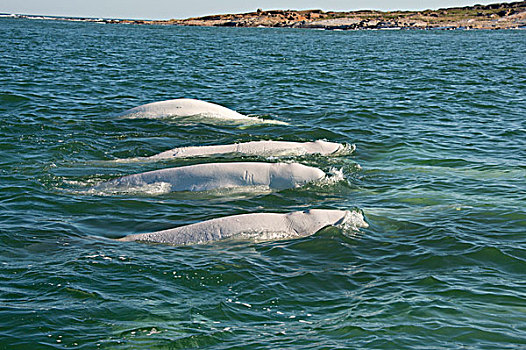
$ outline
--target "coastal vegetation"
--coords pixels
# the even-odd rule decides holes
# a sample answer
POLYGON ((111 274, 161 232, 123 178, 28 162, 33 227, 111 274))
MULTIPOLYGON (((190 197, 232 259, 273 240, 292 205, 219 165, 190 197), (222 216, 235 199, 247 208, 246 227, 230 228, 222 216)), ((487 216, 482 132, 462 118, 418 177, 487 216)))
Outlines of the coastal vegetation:
POLYGON ((325 12, 321 10, 307 10, 303 11, 283 10, 264 11, 260 10, 251 13, 218 15, 180 20, 173 19, 166 23, 182 25, 256 27, 287 27, 333 29, 447 29, 451 28, 480 29, 499 29, 520 28, 526 26, 526 1, 509 3, 501 3, 486 5, 478 5, 462 7, 444 8, 436 10, 414 11, 396 11, 386 12, 370 10, 365 10, 345 12, 325 12))
MULTIPOLYGON (((196 26, 241 27, 283 27, 337 30, 370 29, 515 29, 526 28, 526 1, 502 3, 461 7, 443 8, 435 10, 413 11, 395 11, 385 12, 373 10, 364 10, 344 12, 325 12, 319 9, 298 11, 294 10, 258 10, 253 12, 233 14, 221 14, 185 19, 149 20, 102 19, 50 17, 46 19, 77 20, 108 23, 196 26)), ((35 16, 18 16, 26 18, 35 18, 35 16)))

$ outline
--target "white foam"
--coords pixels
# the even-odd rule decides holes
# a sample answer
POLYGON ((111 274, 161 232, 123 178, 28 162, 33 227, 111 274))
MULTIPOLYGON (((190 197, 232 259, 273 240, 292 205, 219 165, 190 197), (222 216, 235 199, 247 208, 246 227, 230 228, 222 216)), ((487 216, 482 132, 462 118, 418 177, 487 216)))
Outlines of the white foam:
POLYGON ((316 180, 317 181, 312 182, 312 186, 314 186, 320 188, 324 188, 331 187, 341 182, 346 181, 345 177, 342 170, 334 168, 330 168, 328 174, 320 179, 316 180))
POLYGON ((370 227, 365 220, 363 215, 361 211, 350 211, 350 210, 346 212, 344 219, 339 224, 335 226, 339 228, 344 232, 357 231, 361 228, 365 228, 370 227))
POLYGON ((353 154, 356 149, 356 145, 355 144, 351 144, 345 143, 341 145, 343 146, 331 154, 335 156, 341 156, 353 154))
POLYGON ((158 196, 170 193, 172 188, 171 184, 166 182, 155 182, 151 183, 145 183, 136 185, 122 186, 108 186, 93 188, 89 189, 87 192, 94 195, 108 196, 115 195, 119 195, 130 194, 134 195, 138 194, 158 196))

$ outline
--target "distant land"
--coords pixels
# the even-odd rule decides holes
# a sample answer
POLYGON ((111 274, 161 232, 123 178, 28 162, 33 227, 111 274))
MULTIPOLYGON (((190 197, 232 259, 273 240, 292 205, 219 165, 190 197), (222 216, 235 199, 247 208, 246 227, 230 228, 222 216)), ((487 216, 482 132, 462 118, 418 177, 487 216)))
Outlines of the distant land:
POLYGON ((152 25, 202 26, 213 27, 280 27, 322 29, 329 30, 371 30, 382 29, 386 30, 407 29, 526 29, 526 1, 519 2, 501 3, 460 7, 443 8, 436 10, 412 11, 394 11, 386 12, 371 10, 365 10, 345 12, 325 12, 321 10, 258 10, 254 12, 235 14, 225 14, 183 19, 157 20, 98 19, 88 18, 54 17, 29 15, 1 15, 18 18, 76 21, 107 23, 114 23, 152 25))

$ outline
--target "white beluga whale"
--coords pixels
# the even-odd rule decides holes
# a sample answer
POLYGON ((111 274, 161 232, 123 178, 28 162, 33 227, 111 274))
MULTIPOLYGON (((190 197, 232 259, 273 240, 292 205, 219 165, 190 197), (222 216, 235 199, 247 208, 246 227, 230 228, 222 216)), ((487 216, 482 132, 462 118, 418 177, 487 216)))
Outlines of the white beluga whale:
POLYGON ((122 241, 136 241, 177 245, 183 245, 200 244, 229 239, 264 241, 295 239, 312 235, 328 226, 337 226, 343 228, 356 230, 368 226, 360 212, 344 210, 311 209, 304 211, 294 212, 286 214, 274 213, 258 213, 237 215, 218 218, 184 226, 155 232, 129 235, 117 240, 122 241))
POLYGON ((299 156, 313 154, 324 155, 322 156, 350 154, 354 151, 356 146, 319 140, 312 142, 296 142, 264 140, 266 141, 254 141, 242 143, 221 145, 198 146, 182 147, 172 149, 153 156, 141 158, 134 158, 134 160, 154 160, 178 158, 203 157, 209 157, 225 155, 269 156, 299 156))
POLYGON ((208 191, 221 189, 251 187, 260 188, 267 188, 271 190, 280 190, 298 187, 325 178, 326 174, 320 169, 296 163, 237 162, 232 163, 208 163, 163 169, 125 176, 99 184, 94 189, 105 192, 135 192, 153 187, 162 189, 162 193, 182 191, 208 191))
POLYGON ((174 118, 193 117, 202 122, 224 122, 247 123, 257 123, 282 124, 286 125, 288 123, 272 120, 266 120, 259 118, 246 116, 223 106, 212 103, 194 99, 182 98, 162 101, 145 104, 128 110, 120 114, 119 117, 132 119, 139 118, 174 118))

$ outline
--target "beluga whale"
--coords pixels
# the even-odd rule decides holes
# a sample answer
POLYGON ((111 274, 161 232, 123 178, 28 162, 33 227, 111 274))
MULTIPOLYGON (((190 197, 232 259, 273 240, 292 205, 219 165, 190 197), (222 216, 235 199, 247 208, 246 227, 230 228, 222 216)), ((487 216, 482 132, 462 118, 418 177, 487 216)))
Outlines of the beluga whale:
POLYGON ((277 213, 261 213, 245 214, 223 217, 165 230, 148 233, 133 234, 117 239, 119 241, 135 241, 176 245, 187 245, 200 244, 229 239, 263 241, 269 241, 295 239, 309 236, 329 226, 335 226, 345 229, 357 230, 368 227, 361 212, 344 210, 312 209, 304 211, 300 211, 285 214, 277 213))
POLYGON ((118 115, 121 118, 137 119, 138 118, 191 118, 204 123, 222 123, 226 122, 241 123, 268 124, 281 124, 285 125, 288 123, 274 120, 267 120, 255 117, 246 116, 235 111, 220 105, 196 99, 182 98, 149 103, 129 109, 118 115))
POLYGON ((209 191, 221 189, 248 188, 265 188, 271 190, 280 190, 298 187, 325 178, 325 172, 317 168, 295 163, 240 162, 232 162, 230 163, 206 163, 187 166, 169 168, 124 176, 96 185, 95 190, 114 193, 133 192, 154 187, 162 189, 161 193, 184 191, 209 191))
POLYGON ((175 148, 149 157, 137 158, 131 160, 150 160, 152 161, 164 159, 200 157, 208 157, 230 155, 277 157, 284 156, 300 156, 314 154, 325 156, 350 154, 355 150, 355 146, 319 140, 312 142, 300 142, 280 141, 265 140, 261 141, 254 141, 234 144, 184 147, 175 148))

